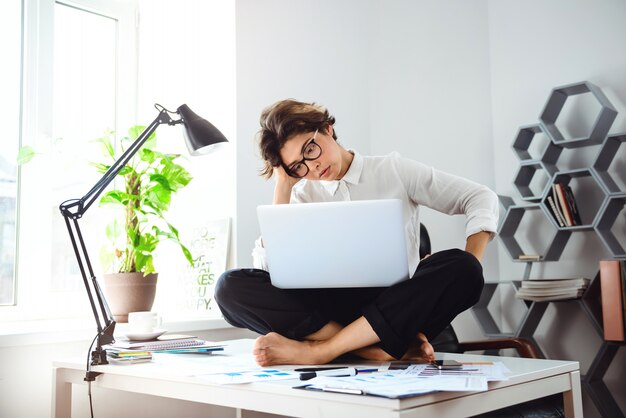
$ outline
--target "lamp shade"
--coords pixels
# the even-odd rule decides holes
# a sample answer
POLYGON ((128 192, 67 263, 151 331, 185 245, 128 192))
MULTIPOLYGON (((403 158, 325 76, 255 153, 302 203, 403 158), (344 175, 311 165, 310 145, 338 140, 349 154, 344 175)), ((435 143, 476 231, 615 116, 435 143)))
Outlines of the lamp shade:
POLYGON ((190 155, 199 155, 206 154, 213 151, 220 146, 228 142, 224 135, 212 124, 194 113, 185 103, 176 110, 181 117, 184 127, 183 133, 190 155))

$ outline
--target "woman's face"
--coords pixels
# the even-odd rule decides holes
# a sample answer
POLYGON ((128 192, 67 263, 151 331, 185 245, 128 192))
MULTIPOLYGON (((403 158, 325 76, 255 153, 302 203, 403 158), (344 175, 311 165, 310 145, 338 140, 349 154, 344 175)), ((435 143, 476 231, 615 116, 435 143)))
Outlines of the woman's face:
POLYGON ((280 155, 284 165, 292 172, 297 172, 298 164, 304 164, 308 167, 308 171, 303 178, 311 180, 336 180, 341 178, 347 169, 343 167, 341 155, 341 148, 337 143, 332 136, 332 126, 328 126, 315 132, 309 132, 296 135, 286 141, 280 151, 280 155))

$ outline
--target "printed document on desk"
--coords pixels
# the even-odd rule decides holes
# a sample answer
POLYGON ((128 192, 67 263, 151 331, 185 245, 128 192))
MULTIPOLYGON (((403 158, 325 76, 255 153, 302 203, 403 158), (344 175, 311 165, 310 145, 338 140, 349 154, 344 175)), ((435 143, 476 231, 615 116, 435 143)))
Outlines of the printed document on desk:
POLYGON ((464 364, 462 370, 440 370, 431 365, 419 364, 410 366, 404 370, 393 370, 350 377, 317 377, 309 381, 310 384, 300 387, 305 389, 335 392, 355 393, 393 398, 408 397, 435 391, 486 391, 488 387, 488 381, 507 380, 506 374, 510 371, 500 362, 491 364, 464 364))

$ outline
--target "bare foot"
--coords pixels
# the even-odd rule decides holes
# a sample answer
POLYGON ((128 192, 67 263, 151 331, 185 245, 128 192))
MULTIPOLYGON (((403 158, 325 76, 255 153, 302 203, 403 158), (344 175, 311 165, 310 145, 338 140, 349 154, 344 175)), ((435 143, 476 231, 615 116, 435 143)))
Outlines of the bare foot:
MULTIPOLYGON (((421 363, 429 363, 435 360, 434 350, 424 334, 418 333, 415 340, 409 347, 406 353, 402 356, 401 360, 411 361, 421 363)), ((367 347, 352 351, 354 354, 366 360, 383 361, 391 361, 398 360, 390 355, 381 348, 375 345, 367 347)))
POLYGON ((402 358, 402 360, 408 360, 420 362, 425 363, 429 363, 435 361, 434 351, 433 347, 428 341, 426 337, 423 333, 417 333, 417 338, 414 344, 412 344, 402 358))
POLYGON ((380 361, 393 361, 397 359, 395 359, 381 348, 377 346, 373 345, 373 346, 366 347, 359 349, 353 351, 352 353, 362 358, 367 360, 380 361))
POLYGON ((283 364, 323 364, 328 362, 334 358, 322 349, 322 342, 310 341, 300 341, 292 340, 274 332, 270 332, 264 336, 258 337, 255 342, 254 347, 252 352, 257 363, 262 366, 278 365, 283 364))

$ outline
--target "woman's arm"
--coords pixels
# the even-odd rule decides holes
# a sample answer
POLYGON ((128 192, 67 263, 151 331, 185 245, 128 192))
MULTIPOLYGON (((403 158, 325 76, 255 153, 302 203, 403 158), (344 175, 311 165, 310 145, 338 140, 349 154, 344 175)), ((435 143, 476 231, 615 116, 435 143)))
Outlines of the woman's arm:
POLYGON ((481 262, 485 249, 491 238, 492 233, 486 231, 482 231, 471 235, 467 238, 465 250, 466 251, 472 254, 481 262))
POLYGON ((277 166, 279 167, 274 167, 273 173, 276 180, 275 184, 274 193, 273 204, 286 204, 290 202, 291 194, 293 187, 300 179, 289 176, 281 166, 277 166))

